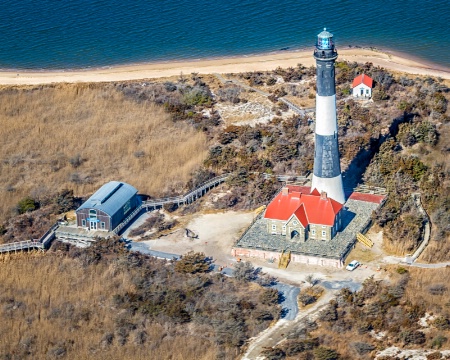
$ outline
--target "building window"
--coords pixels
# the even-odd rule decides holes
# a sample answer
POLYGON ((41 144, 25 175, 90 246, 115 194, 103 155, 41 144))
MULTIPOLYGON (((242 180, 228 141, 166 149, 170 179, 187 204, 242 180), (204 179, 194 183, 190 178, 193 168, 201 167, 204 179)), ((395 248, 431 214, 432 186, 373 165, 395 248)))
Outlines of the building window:
POLYGON ((326 231, 323 230, 322 233, 322 237, 325 238, 326 238, 326 231))
POLYGON ((282 228, 282 234, 285 235, 286 233, 286 225, 283 225, 282 228))
POLYGON ((92 219, 96 219, 97 217, 97 215, 96 210, 91 209, 90 211, 89 209, 89 218, 92 219))
POLYGON ((316 232, 315 229, 311 229, 311 235, 314 236, 315 236, 316 232))
POLYGON ((366 93, 368 96, 369 92, 369 89, 366 89, 366 93))
POLYGON ((82 226, 85 227, 86 225, 86 220, 84 219, 82 219, 82 226))
POLYGON ((326 226, 324 225, 322 225, 322 228, 326 228, 326 226))
POLYGON ((298 225, 298 221, 296 220, 294 220, 293 223, 294 226, 297 226, 298 225))
POLYGON ((105 229, 105 222, 101 222, 101 229, 105 229))
POLYGON ((276 233, 277 228, 276 225, 277 224, 272 224, 272 233, 276 233))

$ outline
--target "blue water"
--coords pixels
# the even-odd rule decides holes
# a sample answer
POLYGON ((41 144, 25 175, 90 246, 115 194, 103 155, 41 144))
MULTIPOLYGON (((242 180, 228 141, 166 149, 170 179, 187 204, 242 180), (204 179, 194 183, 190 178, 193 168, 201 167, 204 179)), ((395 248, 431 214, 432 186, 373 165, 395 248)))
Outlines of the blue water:
POLYGON ((450 67, 450 0, 390 0, 355 1, 347 0, 324 1, 288 0, 271 1, 267 0, 189 0, 18 0, 4 2, 0 8, 0 68, 17 69, 67 69, 106 66, 132 63, 207 58, 253 54, 276 51, 287 47, 291 50, 314 47, 316 34, 325 26, 334 34, 337 47, 358 46, 374 46, 382 49, 398 51, 446 67, 450 67))

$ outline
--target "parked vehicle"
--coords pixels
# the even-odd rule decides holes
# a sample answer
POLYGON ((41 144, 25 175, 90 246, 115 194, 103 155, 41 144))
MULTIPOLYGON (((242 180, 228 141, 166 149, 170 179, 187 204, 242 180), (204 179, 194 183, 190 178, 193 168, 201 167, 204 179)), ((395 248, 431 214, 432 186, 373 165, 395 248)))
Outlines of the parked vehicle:
POLYGON ((351 261, 346 267, 346 270, 351 271, 352 271, 361 265, 357 260, 355 260, 351 261))

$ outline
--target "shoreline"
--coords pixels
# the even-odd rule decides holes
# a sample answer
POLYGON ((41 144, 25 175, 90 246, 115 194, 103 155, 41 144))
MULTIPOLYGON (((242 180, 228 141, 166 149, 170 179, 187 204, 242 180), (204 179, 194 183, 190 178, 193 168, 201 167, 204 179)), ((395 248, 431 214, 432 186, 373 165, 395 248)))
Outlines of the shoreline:
MULTIPOLYGON (((296 50, 283 50, 257 55, 243 55, 210 59, 188 60, 180 60, 111 66, 70 70, 0 70, 0 85, 36 85, 56 83, 97 82, 125 81, 161 78, 193 73, 205 74, 220 73, 235 73, 251 71, 264 71, 273 70, 278 67, 285 68, 295 66, 299 63, 307 67, 315 65, 312 49, 300 49, 296 50)), ((407 54, 402 54, 394 51, 372 48, 348 47, 338 49, 339 59, 351 62, 355 61, 359 63, 371 62, 376 66, 380 66, 395 72, 402 72, 412 74, 434 76, 450 80, 450 69, 415 58, 407 54)))

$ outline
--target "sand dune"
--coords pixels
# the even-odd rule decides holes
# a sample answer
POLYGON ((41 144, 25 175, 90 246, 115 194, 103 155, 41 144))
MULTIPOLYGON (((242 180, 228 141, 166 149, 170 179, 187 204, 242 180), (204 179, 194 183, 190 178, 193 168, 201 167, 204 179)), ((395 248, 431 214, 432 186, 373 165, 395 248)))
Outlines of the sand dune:
MULTIPOLYGON (((188 74, 195 72, 202 74, 217 73, 236 73, 240 72, 272 70, 279 66, 284 67, 294 66, 300 63, 307 67, 315 64, 311 51, 283 52, 263 55, 243 57, 225 58, 208 60, 155 63, 121 66, 74 71, 44 71, 40 72, 32 71, 6 71, 0 72, 0 85, 30 85, 63 82, 103 82, 159 78, 177 75, 181 73, 188 74)), ((343 60, 361 62, 359 63, 371 62, 375 65, 381 66, 394 71, 420 75, 429 75, 450 79, 450 69, 439 69, 435 66, 408 59, 405 57, 368 49, 352 48, 350 49, 338 49, 339 59, 343 60)))

